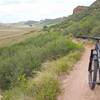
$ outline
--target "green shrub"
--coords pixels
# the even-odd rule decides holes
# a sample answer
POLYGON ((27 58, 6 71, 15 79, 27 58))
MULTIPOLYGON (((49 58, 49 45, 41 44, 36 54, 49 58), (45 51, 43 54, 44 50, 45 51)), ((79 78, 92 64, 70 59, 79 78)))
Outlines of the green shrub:
POLYGON ((93 28, 91 32, 92 34, 96 36, 100 36, 100 26, 97 26, 93 28))
POLYGON ((67 38, 67 36, 63 36, 63 34, 58 33, 54 32, 56 33, 48 33, 40 34, 39 36, 35 37, 32 38, 18 44, 13 45, 9 47, 7 47, 0 49, 0 88, 3 89, 8 89, 16 86, 20 84, 20 82, 19 77, 24 75, 26 79, 29 77, 34 77, 34 74, 41 69, 41 64, 46 61, 49 60, 53 60, 61 57, 67 54, 72 51, 81 49, 79 48, 78 48, 76 44, 72 42, 73 41, 67 38))
POLYGON ((35 77, 37 78, 30 79, 27 84, 23 87, 18 88, 18 87, 12 89, 12 90, 5 92, 3 99, 4 100, 25 100, 26 97, 29 100, 56 100, 56 97, 60 92, 58 76, 62 74, 63 72, 67 72, 67 73, 71 70, 74 63, 78 60, 79 60, 81 53, 81 47, 79 51, 77 51, 71 52, 71 53, 61 58, 51 62, 50 61, 43 64, 42 67, 42 71, 35 77))

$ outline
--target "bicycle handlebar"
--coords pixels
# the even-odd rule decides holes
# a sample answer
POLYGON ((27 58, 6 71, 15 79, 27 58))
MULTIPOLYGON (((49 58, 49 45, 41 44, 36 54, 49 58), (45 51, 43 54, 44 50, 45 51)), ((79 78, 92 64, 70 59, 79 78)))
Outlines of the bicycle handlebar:
POLYGON ((96 37, 88 36, 76 36, 76 38, 88 39, 100 40, 100 37, 96 37))

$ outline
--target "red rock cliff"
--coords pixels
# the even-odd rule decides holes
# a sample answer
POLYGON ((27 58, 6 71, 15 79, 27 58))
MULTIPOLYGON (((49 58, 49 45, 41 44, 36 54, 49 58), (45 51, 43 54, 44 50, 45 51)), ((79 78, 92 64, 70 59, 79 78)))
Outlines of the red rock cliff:
POLYGON ((73 10, 73 14, 79 14, 80 12, 85 10, 86 9, 88 8, 85 6, 79 6, 77 7, 73 10))

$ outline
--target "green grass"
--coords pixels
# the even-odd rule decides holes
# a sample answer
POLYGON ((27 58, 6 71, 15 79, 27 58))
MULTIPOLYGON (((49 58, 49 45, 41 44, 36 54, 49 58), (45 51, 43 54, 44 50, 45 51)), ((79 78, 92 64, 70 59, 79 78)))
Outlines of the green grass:
POLYGON ((31 100, 55 100, 59 90, 59 85, 58 76, 64 72, 68 72, 72 67, 73 64, 79 59, 80 55, 80 51, 82 50, 82 46, 79 44, 74 43, 70 37, 68 36, 64 36, 63 34, 56 32, 43 32, 43 33, 37 36, 36 36, 14 45, 2 48, 0 48, 0 88, 3 92, 3 100, 26 100, 24 99, 31 100))
POLYGON ((50 61, 43 64, 42 66, 42 70, 41 72, 37 74, 36 78, 30 79, 26 86, 24 86, 20 88, 18 88, 18 87, 6 92, 4 95, 5 95, 3 100, 25 100, 27 98, 29 100, 56 100, 57 95, 60 93, 60 88, 59 88, 60 86, 58 78, 58 76, 62 74, 63 73, 69 73, 70 70, 72 70, 72 66, 74 65, 76 61, 78 61, 81 55, 81 51, 76 51, 74 52, 69 54, 61 58, 51 62, 50 61))
POLYGON ((62 57, 67 54, 71 52, 71 51, 78 50, 81 48, 75 44, 71 41, 72 40, 67 38, 70 38, 62 35, 63 34, 57 33, 43 33, 45 34, 40 34, 40 35, 27 40, 18 44, 13 45, 9 47, 1 48, 0 51, 0 88, 3 89, 9 89, 16 86, 17 85, 21 84, 20 83, 19 77, 25 76, 25 78, 32 77, 33 77, 36 72, 37 71, 41 69, 41 64, 47 61, 48 60, 54 60, 58 58, 62 57))

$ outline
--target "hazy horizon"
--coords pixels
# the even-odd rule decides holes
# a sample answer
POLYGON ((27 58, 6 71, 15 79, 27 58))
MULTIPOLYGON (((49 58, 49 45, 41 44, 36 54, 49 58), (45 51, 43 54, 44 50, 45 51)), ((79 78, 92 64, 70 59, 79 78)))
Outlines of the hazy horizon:
POLYGON ((0 23, 13 23, 17 22, 22 21, 32 20, 37 21, 45 19, 52 19, 61 17, 66 16, 67 18, 67 16, 72 14, 73 10, 76 6, 81 5, 88 6, 92 4, 95 0, 75 0, 71 1, 67 0, 0 0, 0 23))

